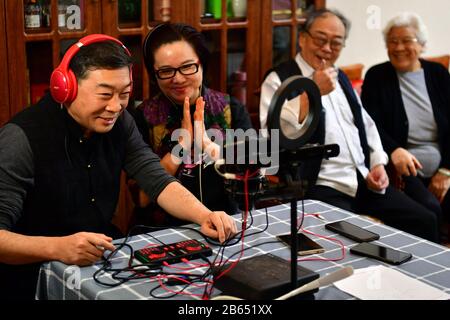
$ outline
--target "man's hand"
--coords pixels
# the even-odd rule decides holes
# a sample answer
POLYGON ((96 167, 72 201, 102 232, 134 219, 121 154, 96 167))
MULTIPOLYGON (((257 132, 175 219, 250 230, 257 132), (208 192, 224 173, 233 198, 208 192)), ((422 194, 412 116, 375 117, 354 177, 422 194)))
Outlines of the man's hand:
POLYGON ((432 177, 429 187, 430 192, 434 194, 438 200, 442 203, 449 189, 450 185, 450 177, 449 177, 438 172, 432 177))
POLYGON ((299 102, 299 122, 300 124, 303 123, 307 116, 309 112, 309 100, 308 96, 306 92, 304 92, 304 93, 300 95, 299 102))
POLYGON ((313 75, 313 80, 319 88, 322 96, 326 95, 330 93, 336 89, 336 84, 338 73, 336 69, 332 67, 326 68, 326 62, 327 61, 323 60, 320 68, 315 71, 313 75))
POLYGON ((201 232, 205 235, 212 238, 218 238, 221 243, 232 236, 237 233, 237 230, 235 222, 229 215, 222 211, 214 211, 209 214, 203 221, 201 224, 201 232))
POLYGON ((56 238, 57 244, 55 247, 55 259, 67 264, 73 264, 81 266, 90 265, 101 259, 102 255, 105 250, 116 250, 112 243, 112 239, 103 234, 80 232, 66 237, 56 238))
POLYGON ((377 165, 371 170, 366 179, 366 182, 369 189, 376 191, 381 191, 385 189, 389 186, 389 179, 387 174, 383 165, 377 165))
POLYGON ((405 149, 402 148, 398 148, 392 152, 391 157, 392 162, 396 170, 399 175, 408 176, 417 176, 417 169, 421 169, 423 168, 420 162, 409 152, 405 149))

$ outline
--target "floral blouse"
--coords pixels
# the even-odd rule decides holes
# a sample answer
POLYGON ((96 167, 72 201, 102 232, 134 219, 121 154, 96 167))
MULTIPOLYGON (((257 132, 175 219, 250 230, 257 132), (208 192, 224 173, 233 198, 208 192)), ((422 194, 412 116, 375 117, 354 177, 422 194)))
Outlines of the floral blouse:
MULTIPOLYGON (((171 141, 171 137, 174 130, 181 128, 181 123, 183 116, 183 106, 174 104, 164 95, 160 93, 151 99, 144 101, 139 107, 142 111, 145 118, 149 126, 150 145, 155 153, 162 157, 172 150, 173 146, 178 143, 175 141, 171 141)), ((219 129, 223 134, 222 138, 225 138, 225 130, 231 128, 231 123, 230 96, 204 87, 203 96, 205 103, 205 109, 204 118, 206 130, 211 129, 219 129)), ((195 105, 191 105, 191 117, 195 110, 195 105)))

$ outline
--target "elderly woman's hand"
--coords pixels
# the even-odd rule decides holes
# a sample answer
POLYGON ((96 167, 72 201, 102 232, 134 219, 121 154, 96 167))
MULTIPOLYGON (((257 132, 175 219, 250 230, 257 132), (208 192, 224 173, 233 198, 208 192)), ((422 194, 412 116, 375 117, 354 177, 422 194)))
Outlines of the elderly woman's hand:
POLYGON ((421 169, 423 168, 421 164, 411 153, 406 150, 402 148, 397 148, 391 155, 391 159, 394 166, 396 170, 399 175, 408 176, 417 176, 417 169, 421 169))
POLYGON ((447 176, 438 172, 432 177, 429 187, 430 192, 432 192, 440 202, 441 203, 442 203, 450 187, 450 177, 447 176))

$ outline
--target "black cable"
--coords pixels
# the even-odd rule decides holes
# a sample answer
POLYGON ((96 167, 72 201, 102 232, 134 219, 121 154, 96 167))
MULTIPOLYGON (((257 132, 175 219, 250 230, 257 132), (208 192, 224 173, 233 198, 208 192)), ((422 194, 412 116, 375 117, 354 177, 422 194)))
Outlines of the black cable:
MULTIPOLYGON (((164 230, 168 227, 160 227, 140 225, 136 225, 131 228, 121 243, 115 243, 116 249, 103 258, 103 265, 94 273, 93 277, 95 282, 103 286, 114 287, 118 286, 132 280, 136 280, 153 277, 161 275, 180 275, 185 276, 185 274, 181 274, 164 272, 162 264, 145 264, 133 265, 134 259, 134 249, 127 243, 133 231, 139 228, 150 230, 164 230), (128 267, 122 268, 112 268, 112 259, 122 248, 127 248, 130 252, 130 256, 128 260, 128 267), (113 283, 100 280, 101 275, 108 272, 111 273, 111 279, 116 280, 113 283), (127 272, 132 274, 122 275, 127 272)), ((192 275, 190 279, 191 284, 188 284, 178 292, 180 293, 187 289, 192 283, 205 282, 209 282, 206 278, 212 276, 230 260, 228 259, 224 261, 224 252, 226 247, 234 245, 240 242, 243 233, 251 228, 254 223, 253 213, 249 210, 250 218, 250 224, 246 225, 246 228, 221 244, 205 236, 199 230, 189 227, 182 227, 184 226, 173 227, 173 229, 191 230, 195 232, 205 239, 205 241, 218 247, 216 256, 212 262, 204 256, 200 256, 209 266, 205 272, 201 275, 192 275), (219 267, 215 267, 217 264, 219 267)), ((264 229, 245 236, 250 236, 265 232, 268 228, 269 221, 267 207, 266 210, 266 225, 264 229)), ((155 296, 153 292, 162 286, 157 286, 150 291, 151 297, 164 298, 174 297, 174 295, 163 297, 155 296)), ((161 244, 167 245, 149 232, 144 234, 151 237, 161 244)))

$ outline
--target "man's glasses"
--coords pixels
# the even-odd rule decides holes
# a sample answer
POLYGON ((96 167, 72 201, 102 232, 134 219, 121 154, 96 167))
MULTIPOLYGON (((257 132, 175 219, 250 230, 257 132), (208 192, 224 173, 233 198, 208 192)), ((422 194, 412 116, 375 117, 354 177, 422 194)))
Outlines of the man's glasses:
POLYGON ((334 39, 329 40, 325 37, 321 36, 314 36, 308 31, 305 32, 310 36, 314 43, 316 45, 321 48, 327 45, 327 43, 330 43, 330 48, 335 51, 338 51, 342 49, 345 45, 345 44, 344 40, 334 39))
POLYGON ((199 64, 198 62, 196 63, 191 63, 183 65, 177 68, 163 68, 155 71, 156 77, 162 80, 164 80, 169 79, 175 77, 177 70, 180 74, 185 75, 192 75, 198 72, 199 68, 199 64))
POLYGON ((416 38, 405 38, 401 39, 395 38, 391 38, 387 40, 387 43, 388 47, 394 48, 401 44, 406 47, 410 47, 414 45, 414 44, 418 42, 418 39, 416 38))

